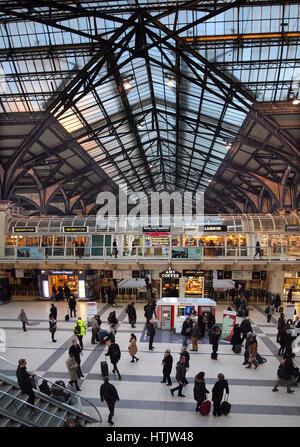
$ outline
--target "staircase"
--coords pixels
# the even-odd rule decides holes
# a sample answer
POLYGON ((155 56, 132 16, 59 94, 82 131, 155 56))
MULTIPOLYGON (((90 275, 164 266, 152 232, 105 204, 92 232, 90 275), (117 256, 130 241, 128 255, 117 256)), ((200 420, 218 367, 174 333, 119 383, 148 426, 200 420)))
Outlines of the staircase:
MULTIPOLYGON (((17 382, 10 378, 0 373, 0 427, 20 427, 24 426, 31 427, 63 427, 67 419, 76 419, 82 427, 89 423, 97 423, 101 422, 101 417, 99 413, 100 420, 90 416, 69 404, 63 403, 50 396, 44 394, 34 389, 35 397, 34 407, 27 403, 28 396, 22 392, 17 382)), ((85 399, 81 397, 79 399, 85 399)))

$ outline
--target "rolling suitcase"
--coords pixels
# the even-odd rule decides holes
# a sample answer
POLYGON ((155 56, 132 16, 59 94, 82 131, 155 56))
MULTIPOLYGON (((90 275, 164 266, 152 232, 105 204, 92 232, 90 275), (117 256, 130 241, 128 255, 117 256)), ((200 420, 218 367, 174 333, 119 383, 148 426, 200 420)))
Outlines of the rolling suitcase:
POLYGON ((66 314, 65 317, 65 321, 69 321, 69 314, 66 314))
POLYGON ((207 400, 205 401, 203 401, 200 406, 200 414, 204 416, 209 414, 210 413, 211 405, 211 401, 207 400))
POLYGON ((246 317, 250 314, 249 313, 248 309, 245 308, 243 313, 244 317, 246 317))
POLYGON ((106 361, 101 361, 100 364, 101 372, 103 377, 108 377, 109 375, 108 369, 108 365, 106 361))
POLYGON ((221 404, 221 408, 220 406, 221 411, 224 415, 228 415, 231 409, 231 405, 228 401, 228 395, 226 395, 225 399, 221 404))
POLYGON ((236 345, 235 345, 233 350, 235 354, 237 354, 241 353, 242 347, 242 345, 240 344, 236 345))

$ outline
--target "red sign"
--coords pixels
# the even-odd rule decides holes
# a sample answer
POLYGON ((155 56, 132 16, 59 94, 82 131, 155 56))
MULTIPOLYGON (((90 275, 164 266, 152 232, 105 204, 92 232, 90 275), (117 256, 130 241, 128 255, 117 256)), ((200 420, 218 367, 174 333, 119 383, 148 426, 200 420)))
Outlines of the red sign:
POLYGON ((146 232, 148 233, 143 233, 146 235, 155 237, 162 236, 168 236, 169 233, 165 232, 146 232))

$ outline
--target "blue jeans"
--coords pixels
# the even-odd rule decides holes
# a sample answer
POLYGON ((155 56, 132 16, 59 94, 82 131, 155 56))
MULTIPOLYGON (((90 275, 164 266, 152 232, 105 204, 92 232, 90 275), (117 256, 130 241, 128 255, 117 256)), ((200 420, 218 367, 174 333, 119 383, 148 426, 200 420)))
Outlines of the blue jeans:
POLYGON ((188 337, 184 335, 182 337, 182 344, 183 348, 185 346, 187 346, 188 337))

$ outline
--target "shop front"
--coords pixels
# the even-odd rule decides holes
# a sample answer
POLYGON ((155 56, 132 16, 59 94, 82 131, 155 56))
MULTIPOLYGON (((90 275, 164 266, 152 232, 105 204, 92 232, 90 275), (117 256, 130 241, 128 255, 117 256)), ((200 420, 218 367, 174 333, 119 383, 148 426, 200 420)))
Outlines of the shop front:
POLYGON ((171 269, 170 269, 158 274, 161 279, 161 292, 160 296, 165 297, 178 297, 179 295, 179 282, 181 275, 182 277, 181 273, 171 269))
POLYGON ((203 297, 204 295, 204 270, 183 270, 183 276, 185 279, 185 283, 184 296, 187 297, 203 297))
POLYGON ((292 301, 300 302, 300 271, 298 272, 286 272, 285 275, 284 281, 283 292, 282 296, 283 300, 287 300, 287 296, 290 290, 292 291, 292 301))
POLYGON ((170 227, 163 228, 159 227, 156 228, 152 227, 144 227, 143 230, 144 236, 145 256, 167 256, 169 252, 170 240, 170 227))

